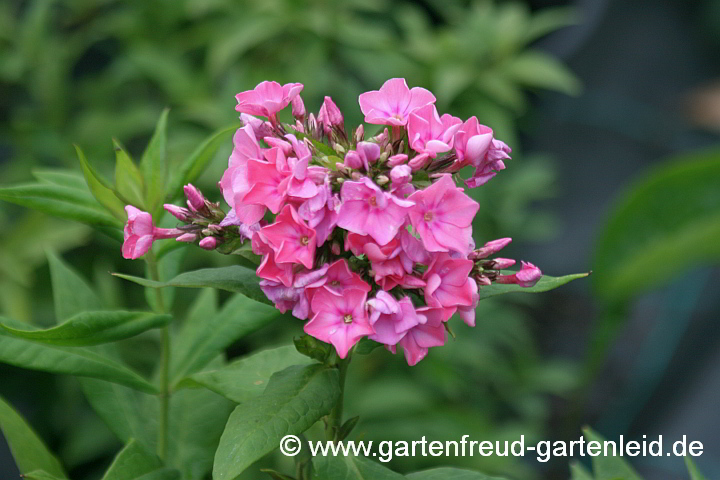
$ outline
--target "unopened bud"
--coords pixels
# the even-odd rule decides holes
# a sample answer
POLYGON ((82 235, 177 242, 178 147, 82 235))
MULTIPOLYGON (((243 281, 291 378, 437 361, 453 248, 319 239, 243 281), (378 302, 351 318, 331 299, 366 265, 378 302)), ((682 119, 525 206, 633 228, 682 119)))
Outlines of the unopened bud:
POLYGON ((338 242, 333 242, 331 246, 331 252, 335 255, 340 255, 341 253, 341 248, 338 242))
POLYGON ((491 255, 501 250, 507 246, 513 240, 508 237, 506 238, 497 239, 486 243, 484 246, 471 253, 468 258, 473 259, 481 259, 486 258, 491 255))
POLYGON ((208 230, 214 234, 221 234, 223 231, 223 227, 220 226, 216 224, 212 224, 208 226, 208 230))
POLYGON ((169 213, 182 222, 189 222, 190 211, 182 207, 177 206, 173 204, 164 204, 164 209, 169 213))
POLYGON ((505 284, 516 284, 524 288, 528 288, 534 286, 539 281, 542 276, 542 271, 534 265, 528 262, 521 262, 522 267, 521 270, 514 274, 510 275, 500 275, 495 279, 496 283, 505 284))
POLYGON ((205 208, 205 199, 201 192, 197 188, 191 184, 184 185, 184 192, 187 198, 187 202, 189 207, 192 211, 199 211, 205 208))
POLYGON ((492 268, 500 270, 506 269, 514 265, 515 265, 516 261, 512 259, 504 258, 496 258, 492 260, 491 259, 492 267, 492 268))
POLYGON ((205 237, 199 242, 199 246, 204 249, 207 250, 213 250, 217 247, 218 243, 217 239, 214 237, 205 237))
POLYGON ((387 176, 383 175, 378 175, 375 180, 376 184, 381 186, 387 184, 390 180, 387 176))
POLYGON ((356 143, 358 143, 364 140, 364 127, 361 123, 357 128, 355 132, 355 139, 356 143))
POLYGON ((197 235, 193 233, 186 233, 181 235, 176 238, 176 241, 190 243, 194 242, 197 238, 197 235))
POLYGON ((319 112, 317 119, 318 122, 323 124, 326 133, 329 133, 333 126, 337 126, 342 127, 344 123, 344 118, 338 107, 329 96, 325 96, 323 104, 319 112))
POLYGON ((345 148, 341 145, 337 143, 333 146, 333 148, 336 152, 340 154, 344 154, 346 152, 345 148))
POLYGON ((341 177, 338 177, 336 180, 337 183, 340 184, 344 183, 345 179, 341 177))
POLYGON ((300 95, 296 95, 291 102, 292 110, 292 114, 298 121, 303 122, 306 112, 305 108, 304 103, 300 95))
POLYGON ((389 166, 393 167, 407 163, 408 157, 406 154, 397 154, 388 158, 388 162, 387 162, 389 166))
POLYGON ((356 181, 357 181, 361 180, 364 176, 360 173, 358 172, 354 172, 351 174, 351 178, 356 181))

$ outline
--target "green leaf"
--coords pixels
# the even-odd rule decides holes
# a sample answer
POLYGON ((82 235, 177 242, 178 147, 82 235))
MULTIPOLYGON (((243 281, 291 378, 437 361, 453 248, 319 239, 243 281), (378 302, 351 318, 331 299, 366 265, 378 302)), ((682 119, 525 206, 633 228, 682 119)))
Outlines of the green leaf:
POLYGON ((168 324, 172 318, 170 315, 161 315, 148 312, 108 311, 100 311, 98 312, 82 312, 55 327, 41 330, 33 330, 14 328, 3 323, 3 317, 0 316, 0 329, 10 336, 17 338, 22 338, 49 345, 74 346, 81 346, 96 345, 115 341, 131 337, 150 329, 157 328, 168 324))
POLYGON ((233 343, 244 336, 255 331, 269 323, 280 315, 277 310, 238 294, 227 301, 221 311, 209 318, 205 317, 202 328, 189 327, 193 333, 192 337, 181 334, 172 356, 171 369, 171 377, 174 382, 201 369, 233 343))
POLYGON ((686 466, 690 475, 690 480, 708 480, 698 469, 691 457, 685 455, 685 460, 686 466))
POLYGON ((338 370, 321 365, 291 366, 273 375, 264 393, 253 401, 240 405, 233 411, 222 435, 215 457, 213 472, 213 480, 233 480, 254 462, 278 447, 281 438, 289 434, 300 435, 322 417, 328 414, 338 400, 340 392, 338 370))
MULTIPOLYGON (((103 379, 131 387, 149 393, 157 393, 157 389, 140 375, 119 363, 83 347, 66 347, 40 344, 29 340, 10 337, 0 331, 0 361, 22 368, 45 371, 60 374, 65 374, 103 379)), ((5 323, 16 328, 21 328, 24 324, 20 322, 12 322, 6 319, 5 323)))
POLYGON ((491 477, 481 473, 473 471, 447 467, 442 467, 413 473, 407 475, 406 478, 413 480, 503 480, 498 477, 491 477))
POLYGON ((43 470, 35 470, 28 473, 22 474, 22 479, 33 480, 63 480, 63 478, 53 475, 49 474, 43 470))
MULTIPOLYGON (((525 288, 515 284, 499 284, 495 283, 489 286, 481 286, 479 289, 480 299, 483 299, 503 294, 520 292, 521 293, 538 293, 552 290, 568 283, 574 280, 587 277, 589 273, 576 274, 559 277, 553 277, 545 275, 533 287, 525 288)), ((512 273, 510 272, 502 272, 505 273, 512 273)))
POLYGON ((285 346, 262 351, 234 361, 230 364, 216 370, 209 370, 194 374, 181 382, 181 384, 192 385, 201 385, 237 403, 243 403, 251 400, 263 393, 272 375, 277 372, 294 365, 306 365, 314 362, 300 353, 292 346, 285 346))
POLYGON ((81 173, 76 172, 72 170, 58 169, 33 169, 32 174, 37 180, 41 182, 84 191, 90 193, 84 177, 81 173))
POLYGON ((213 456, 216 450, 225 425, 234 406, 232 402, 210 391, 202 389, 195 390, 185 390, 174 392, 170 403, 168 441, 168 464, 180 470, 182 480, 193 480, 207 478, 212 468, 213 456))
POLYGON ((583 465, 576 461, 570 462, 571 480, 594 480, 593 476, 583 465))
POLYGON ((42 470, 57 478, 67 478, 59 461, 47 448, 30 426, 4 399, 0 396, 0 428, 9 446, 18 468, 21 473, 30 472, 36 470, 42 470))
POLYGON ((545 8, 534 13, 531 18, 527 29, 524 33, 524 39, 527 44, 539 38, 553 32, 566 26, 577 24, 579 20, 574 8, 570 7, 557 7, 553 8, 545 8))
POLYGON ((214 156, 217 150, 221 145, 229 140, 240 125, 234 125, 217 131, 204 140, 182 164, 173 172, 167 191, 167 201, 170 201, 181 193, 183 186, 194 181, 203 173, 214 156))
POLYGON ((720 150, 706 152, 678 157, 652 170, 636 181, 619 197, 599 238, 593 265, 594 274, 593 282, 596 292, 607 302, 620 303, 646 290, 664 283, 696 265, 720 261, 720 189, 717 182, 720 177, 720 150))
POLYGON ((96 226, 122 228, 124 222, 109 214, 89 193, 73 188, 47 183, 39 183, 35 184, 25 184, 8 187, 0 188, 0 199, 18 205, 37 210, 52 216, 69 219, 96 226))
POLYGON ((95 199, 117 218, 121 220, 126 220, 127 216, 124 210, 125 205, 115 194, 115 193, 106 181, 102 179, 89 163, 83 152, 79 146, 75 145, 76 152, 82 168, 87 184, 95 199))
POLYGON ((147 450, 147 448, 133 439, 131 439, 127 444, 117 455, 101 480, 127 480, 172 479, 176 479, 180 477, 179 472, 163 468, 163 462, 154 454, 147 450))
MULTIPOLYGON (((329 456, 316 456, 313 460, 313 469, 312 480, 401 480, 406 477, 389 469, 376 462, 364 457, 359 457, 339 455, 339 456, 327 455, 329 456)), ((444 479, 450 477, 435 477, 444 479)))
POLYGON ((103 306, 101 300, 82 277, 53 252, 47 251, 47 257, 50 270, 56 320, 61 321, 66 320, 87 310, 101 310, 103 306))
POLYGON ((155 218, 165 196, 165 181, 167 174, 166 143, 167 143, 167 121, 169 109, 164 109, 157 123, 155 131, 141 159, 140 166, 145 181, 146 189, 146 206, 155 218))
MULTIPOLYGON (((594 456, 592 461, 595 480, 615 480, 619 479, 626 480, 643 480, 628 462, 621 457, 617 456, 594 456)), ((586 428, 582 430, 588 442, 593 441, 597 441, 602 445, 605 439, 590 428, 586 428)))
POLYGON ((160 282, 134 276, 116 273, 112 274, 146 287, 159 288, 170 286, 192 288, 215 288, 232 292, 240 293, 258 302, 269 305, 273 305, 259 287, 259 280, 254 270, 243 266, 236 265, 232 266, 202 269, 183 273, 168 281, 160 282))
POLYGON ((124 444, 134 438, 145 446, 153 452, 156 444, 157 419, 159 414, 157 397, 148 395, 118 384, 94 378, 79 378, 81 387, 88 401, 92 407, 109 428, 124 444))
POLYGON ((129 155, 115 138, 113 144, 116 156, 115 181, 115 187, 118 193, 129 203, 141 209, 145 210, 144 191, 144 181, 140 171, 129 155))
POLYGON ((508 78, 526 86, 530 87, 554 90, 570 95, 578 95, 582 90, 581 83, 573 73, 562 63, 554 57, 539 51, 526 51, 508 61, 504 66, 503 71, 508 78))

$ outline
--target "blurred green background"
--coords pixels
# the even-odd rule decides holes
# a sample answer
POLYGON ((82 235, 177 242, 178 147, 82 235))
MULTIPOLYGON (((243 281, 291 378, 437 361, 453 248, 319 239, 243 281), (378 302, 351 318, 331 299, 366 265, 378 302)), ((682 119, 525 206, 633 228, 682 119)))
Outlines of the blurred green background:
MULTIPOLYGON (((317 111, 324 95, 331 95, 352 125, 362 120, 356 96, 397 75, 435 92, 439 109, 464 118, 474 114, 515 150, 507 170, 473 194, 482 204, 474 230, 477 243, 507 235, 516 239, 506 255, 532 261, 552 276, 594 269, 594 276, 545 295, 482 301, 476 329, 457 327, 457 338, 412 369, 382 350, 352 363, 348 388, 348 415, 362 415, 356 432, 373 440, 459 439, 464 433, 481 440, 579 438, 581 425, 590 424, 607 437, 663 435, 704 441, 705 453, 697 462, 710 478, 720 477, 720 335, 717 324, 720 307, 720 196, 720 89, 720 1, 684 2, 680 0, 473 1, 457 0, 251 0, 6 0, 0 4, 0 180, 3 185, 30 180, 39 168, 78 167, 72 144, 80 144, 94 167, 111 178, 114 162, 113 137, 139 157, 163 108, 170 107, 169 159, 183 159, 208 133, 236 122, 234 94, 267 79, 303 83, 307 109, 317 111)), ((140 266, 121 259, 119 242, 85 227, 0 202, 0 314, 43 325, 54 315, 45 249, 54 250, 94 282, 110 306, 143 305, 143 290, 109 277, 108 271, 139 273, 140 266)), ((76 380, 0 365, 0 392, 27 417, 78 480, 97 478, 120 445, 85 401, 76 380)), ((569 478, 566 459, 541 464, 530 458, 475 457, 440 460, 522 480, 569 478)), ((276 324, 230 348, 230 356, 289 341, 301 324, 276 324)), ((637 458, 635 464, 652 480, 684 478, 682 459, 637 458)), ((225 167, 231 145, 228 141, 199 183, 209 193, 225 167)), ((140 368, 153 360, 155 338, 139 337, 133 347, 133 360, 140 368)), ((233 260, 193 250, 182 262, 185 270, 233 260)), ((400 458, 391 466, 403 472, 434 465, 437 458, 400 458)), ((18 474, 5 444, 0 442, 0 479, 18 474)), ((177 295, 174 311, 185 311, 196 292, 177 295)))

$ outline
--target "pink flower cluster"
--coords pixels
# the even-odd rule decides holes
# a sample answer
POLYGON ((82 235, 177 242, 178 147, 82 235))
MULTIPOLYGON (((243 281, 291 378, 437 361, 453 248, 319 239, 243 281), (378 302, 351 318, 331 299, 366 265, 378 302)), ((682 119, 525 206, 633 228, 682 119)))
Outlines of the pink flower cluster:
MULTIPOLYGON (((188 209, 166 204, 166 209, 185 225, 172 231, 178 240, 194 242, 207 249, 226 247, 237 239, 249 238, 253 252, 263 258, 257 270, 261 288, 278 309, 305 320, 304 332, 333 346, 342 359, 363 336, 383 344, 393 353, 399 344, 411 366, 426 356, 428 349, 445 343, 447 322, 456 313, 468 326, 474 326, 480 288, 494 283, 512 283, 529 288, 543 276, 538 267, 526 262, 516 274, 501 272, 516 262, 501 258, 490 258, 509 243, 510 239, 493 240, 476 250, 472 235, 472 222, 480 206, 456 184, 452 175, 467 166, 472 172, 465 184, 471 188, 484 184, 504 168, 510 149, 474 117, 464 121, 448 114, 438 115, 433 94, 420 86, 410 89, 404 79, 389 79, 380 89, 359 95, 359 104, 367 123, 388 126, 374 136, 366 139, 363 126, 347 132, 343 114, 330 97, 326 97, 317 115, 308 114, 300 95, 303 85, 266 82, 236 96, 243 126, 237 130, 227 168, 218 185, 230 209, 226 215, 193 187, 187 185, 188 209), (284 124, 278 120, 278 113, 291 105, 294 123, 284 124)), ((160 236, 151 224, 128 250, 137 258, 160 236)), ((130 232, 137 231, 138 215, 129 220, 130 232)))

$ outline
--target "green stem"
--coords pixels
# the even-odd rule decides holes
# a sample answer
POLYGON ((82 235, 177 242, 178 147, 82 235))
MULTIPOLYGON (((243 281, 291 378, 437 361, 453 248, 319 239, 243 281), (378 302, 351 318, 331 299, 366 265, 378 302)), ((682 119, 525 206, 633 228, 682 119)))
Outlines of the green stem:
POLYGON ((347 370, 351 359, 350 353, 345 359, 339 359, 337 365, 339 372, 340 395, 336 404, 327 417, 326 428, 326 436, 327 440, 338 441, 338 434, 342 425, 342 421, 344 402, 345 381, 346 381, 347 370))
MULTIPOLYGON (((160 376, 160 415, 157 436, 157 453, 160 458, 165 459, 167 455, 168 443, 169 407, 170 398, 169 377, 170 356, 171 350, 169 329, 166 325, 161 331, 161 353, 160 376)), ((150 278, 155 281, 160 281, 158 267, 156 259, 153 253, 149 252, 146 256, 150 278)), ((161 313, 166 313, 166 308, 162 289, 158 288, 154 289, 156 301, 156 309, 161 313)))

